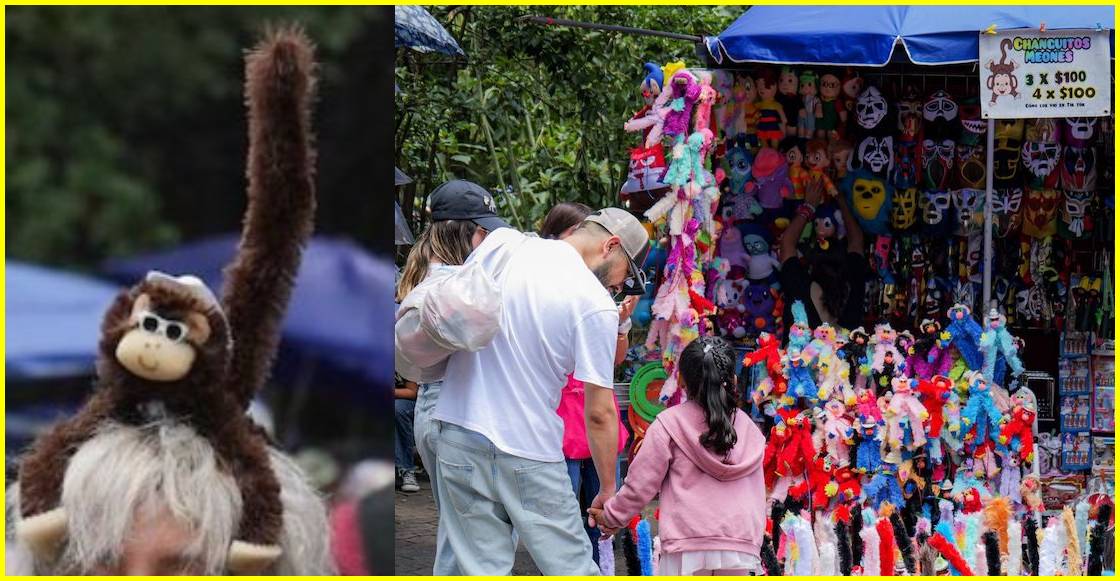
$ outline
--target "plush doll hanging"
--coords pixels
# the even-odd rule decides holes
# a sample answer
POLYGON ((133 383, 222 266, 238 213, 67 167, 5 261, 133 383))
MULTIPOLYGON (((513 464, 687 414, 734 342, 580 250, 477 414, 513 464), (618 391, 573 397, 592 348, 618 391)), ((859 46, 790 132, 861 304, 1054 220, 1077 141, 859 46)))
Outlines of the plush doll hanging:
POLYGON ((904 445, 911 451, 925 446, 926 438, 923 424, 929 417, 929 413, 912 388, 911 380, 903 377, 895 377, 891 383, 893 391, 889 404, 889 408, 891 419, 888 423, 888 442, 895 447, 904 445))
POLYGON ((818 96, 818 75, 810 70, 803 70, 799 77, 799 93, 802 99, 801 108, 798 115, 798 136, 804 139, 812 138, 815 133, 815 127, 816 113, 820 105, 820 100, 818 96))
POLYGON ((1018 233, 1022 226, 1022 204, 1023 192, 1022 188, 993 189, 992 209, 993 225, 993 233, 996 237, 1003 238, 1011 237, 1018 233))
POLYGON ((983 377, 982 373, 973 371, 966 375, 965 379, 968 384, 968 399, 962 412, 962 425, 971 437, 971 448, 978 450, 982 450, 997 443, 1002 415, 992 396, 989 382, 983 377))
POLYGON ((783 207, 783 200, 792 196, 794 191, 793 184, 788 177, 788 167, 783 156, 774 149, 766 147, 759 150, 752 169, 753 180, 746 184, 745 190, 747 194, 756 197, 764 210, 776 210, 783 207))
POLYGON ((756 131, 758 116, 756 105, 757 97, 757 90, 753 78, 747 74, 736 72, 732 93, 732 99, 734 115, 734 122, 727 136, 734 138, 742 135, 747 145, 752 149, 757 148, 758 144, 756 131))
MULTIPOLYGON (((234 477, 240 491, 240 514, 210 515, 216 519, 235 519, 225 564, 230 573, 262 574, 282 553, 280 542, 284 520, 280 486, 269 462, 268 444, 262 430, 246 415, 250 402, 265 382, 279 341, 279 328, 290 296, 303 249, 313 230, 315 199, 313 138, 311 132, 311 106, 315 99, 315 63, 310 40, 298 31, 282 30, 272 33, 246 56, 246 95, 249 134, 247 208, 238 252, 227 272, 221 301, 197 278, 152 272, 130 289, 120 293, 104 317, 95 393, 78 414, 41 435, 19 465, 19 510, 23 517, 13 531, 18 539, 38 554, 53 551, 67 540, 68 512, 99 509, 62 505, 62 492, 68 463, 81 446, 103 426, 113 423, 141 426, 161 417, 191 425, 214 449, 220 465, 234 477)), ((121 489, 121 496, 136 493, 121 489)))
POLYGON ((818 358, 817 364, 818 378, 818 399, 823 400, 835 399, 847 405, 854 405, 856 400, 855 394, 849 381, 849 369, 847 364, 834 350, 828 357, 818 358))
POLYGON ((783 66, 778 76, 778 93, 776 98, 782 106, 785 122, 785 135, 790 136, 798 136, 798 129, 799 113, 803 104, 802 100, 798 93, 799 89, 799 79, 797 74, 791 67, 783 66))
POLYGON ((944 459, 941 446, 941 437, 942 431, 945 426, 945 407, 953 394, 953 382, 948 378, 942 375, 936 375, 931 379, 911 379, 912 389, 916 389, 920 395, 922 404, 929 414, 929 418, 926 430, 930 445, 930 460, 935 464, 941 464, 944 459))
MULTIPOLYGON (((640 90, 644 103, 643 107, 636 112, 628 122, 637 122, 642 119, 652 111, 654 105, 661 93, 664 83, 664 76, 661 66, 655 63, 649 62, 644 64, 644 69, 646 74, 640 85, 640 90)), ((643 140, 647 135, 650 127, 646 126, 643 135, 643 140)))
POLYGON ((872 355, 869 365, 871 371, 882 373, 891 369, 901 370, 905 366, 903 357, 896 344, 898 333, 887 323, 875 325, 871 343, 872 355))
POLYGON ((667 168, 663 147, 659 142, 652 147, 639 147, 630 149, 630 161, 627 179, 621 188, 620 193, 626 195, 642 192, 662 189, 669 186, 662 181, 667 168))
POLYGON ((919 327, 919 333, 914 346, 913 352, 907 356, 907 368, 911 376, 920 379, 928 379, 935 376, 947 374, 952 364, 952 358, 949 350, 942 347, 944 340, 942 326, 936 319, 923 319, 919 327))
POLYGON ((845 195, 846 200, 862 230, 867 233, 881 235, 889 234, 889 220, 891 213, 893 190, 885 180, 865 170, 855 170, 848 173, 838 188, 845 195))
POLYGON ((942 341, 942 346, 949 344, 955 347, 964 360, 969 369, 976 370, 982 369, 983 361, 979 345, 983 330, 972 316, 970 307, 960 304, 955 304, 949 310, 946 315, 950 323, 946 326, 947 338, 942 341))
POLYGON ((748 279, 753 283, 773 284, 776 280, 775 270, 780 269, 780 263, 771 252, 771 245, 769 233, 764 227, 756 223, 748 223, 739 225, 739 230, 742 234, 742 246, 745 248, 748 260, 748 279))
POLYGON ((1067 191, 1086 192, 1096 191, 1097 173, 1096 150, 1092 147, 1084 147, 1068 145, 1064 147, 1059 171, 1061 187, 1067 191))
POLYGON ((804 161, 805 157, 804 150, 804 145, 801 139, 796 137, 785 137, 779 144, 779 150, 786 160, 788 171, 788 176, 793 186, 792 192, 785 204, 799 204, 804 198, 806 184, 808 177, 808 172, 805 167, 804 161))
POLYGON ((1056 189, 1028 187, 1025 192, 1025 204, 1022 228, 1022 234, 1034 238, 1046 238, 1054 235, 1057 230, 1057 209, 1059 198, 1059 193, 1056 189))
MULTIPOLYGON (((743 360, 743 366, 747 368, 759 364, 764 364, 765 376, 762 380, 763 383, 769 382, 769 386, 763 393, 771 394, 775 397, 783 396, 787 392, 786 378, 783 373, 782 356, 778 339, 772 334, 764 332, 759 335, 758 342, 758 349, 752 352, 747 353, 743 360)), ((752 398, 757 406, 761 404, 761 398, 752 398)), ((755 393, 762 392, 761 386, 755 393)))
POLYGON ((694 74, 687 70, 681 70, 672 76, 669 87, 671 98, 668 104, 669 111, 665 113, 663 135, 683 139, 687 135, 690 129, 693 109, 700 97, 701 88, 694 74))
POLYGON ((828 172, 830 161, 827 142, 815 138, 806 144, 807 156, 807 163, 809 167, 807 183, 812 184, 819 183, 823 189, 824 195, 822 201, 829 201, 836 197, 839 193, 828 172))
POLYGON ((776 289, 769 284, 751 283, 746 287, 743 300, 745 308, 744 321, 747 335, 753 337, 762 332, 773 333, 778 331, 780 315, 783 307, 776 289))
POLYGON ((736 108, 733 101, 735 78, 733 71, 722 69, 711 71, 712 79, 712 86, 716 91, 717 95, 713 111, 714 120, 717 127, 716 135, 723 140, 735 137, 734 128, 736 108))
POLYGON ((828 169, 830 177, 835 181, 842 180, 847 174, 854 149, 849 141, 842 139, 830 141, 828 151, 830 163, 828 169))
POLYGON ((744 295, 748 283, 745 278, 745 272, 742 267, 732 267, 731 271, 726 279, 717 282, 714 294, 714 301, 719 313, 719 327, 720 335, 731 340, 739 339, 746 336, 744 295))
POLYGON ((819 78, 820 99, 816 117, 814 121, 815 127, 815 138, 825 140, 838 139, 840 135, 840 129, 847 121, 847 112, 840 97, 841 91, 841 81, 835 74, 825 73, 819 78))
POLYGON ((1025 387, 1017 391, 1011 398, 1011 410, 999 432, 999 443, 1008 448, 1010 453, 1017 456, 1022 462, 1033 463, 1035 459, 1034 452, 1034 432, 1036 428, 1037 408, 1036 397, 1025 387))
POLYGON ((987 317, 987 325, 980 338, 979 346, 984 353, 984 359, 983 374, 986 379, 1000 385, 1005 374, 1002 363, 997 370, 997 356, 1002 356, 1002 360, 1008 365, 1015 376, 1022 374, 1025 370, 1019 358, 1015 341, 1006 328, 1006 318, 996 310, 992 308, 987 317))
POLYGON ((1094 225, 1090 209, 1095 198, 1096 192, 1067 191, 1064 194, 1064 202, 1061 207, 1060 219, 1057 224, 1058 235, 1062 238, 1072 240, 1083 240, 1089 238, 1093 231, 1094 225))
POLYGON ((880 468, 881 460, 880 452, 885 436, 884 432, 885 424, 882 412, 872 390, 860 390, 857 394, 856 414, 859 430, 859 443, 857 449, 857 460, 856 469, 862 473, 872 473, 880 468))
POLYGON ((838 207, 830 202, 817 207, 814 222, 814 232, 818 249, 825 251, 835 248, 841 248, 835 244, 846 236, 841 213, 838 207))
MULTIPOLYGON (((636 115, 624 124, 624 130, 628 132, 642 131, 645 137, 643 146, 647 149, 652 149, 660 146, 663 135, 664 123, 668 113, 670 112, 669 105, 672 92, 662 85, 658 94, 642 115, 636 115)), ((679 68, 674 65, 667 65, 662 70, 662 79, 671 78, 671 71, 676 71, 683 67, 683 62, 679 68)))
POLYGON ((830 400, 824 404, 824 423, 823 428, 820 432, 824 450, 828 452, 828 457, 838 466, 848 466, 851 456, 850 450, 852 445, 856 440, 856 433, 851 426, 851 421, 848 417, 848 408, 839 400, 830 400))
POLYGON ((787 122, 784 108, 776 98, 778 90, 778 79, 772 68, 761 68, 756 77, 759 99, 757 104, 758 116, 757 134, 759 139, 760 145, 764 147, 777 148, 780 141, 786 136, 785 129, 787 122))

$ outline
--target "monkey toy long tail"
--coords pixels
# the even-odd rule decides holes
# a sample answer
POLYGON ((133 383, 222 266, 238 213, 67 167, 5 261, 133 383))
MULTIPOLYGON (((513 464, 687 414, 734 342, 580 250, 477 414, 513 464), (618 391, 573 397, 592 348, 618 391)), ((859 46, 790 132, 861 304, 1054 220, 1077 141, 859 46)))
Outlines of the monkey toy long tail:
POLYGON ((225 388, 244 409, 266 380, 278 346, 280 325, 298 272, 303 248, 312 234, 315 209, 315 152, 312 145, 311 109, 316 83, 313 44, 298 28, 273 31, 246 58, 246 100, 248 108, 249 150, 247 163, 248 203, 237 257, 225 272, 222 302, 234 339, 231 362, 225 388))

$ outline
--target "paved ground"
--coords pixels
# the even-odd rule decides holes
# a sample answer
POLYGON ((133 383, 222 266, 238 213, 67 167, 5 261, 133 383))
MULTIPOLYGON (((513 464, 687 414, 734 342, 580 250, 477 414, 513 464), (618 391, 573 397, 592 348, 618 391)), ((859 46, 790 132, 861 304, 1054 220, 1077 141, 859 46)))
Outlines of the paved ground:
MULTIPOLYGON (((438 518, 429 483, 422 475, 419 475, 421 489, 420 493, 408 494, 397 491, 395 498, 395 575, 431 575, 435 552, 435 540, 438 518)), ((539 571, 533 563, 528 553, 523 546, 519 546, 513 571, 513 575, 540 575, 539 571)))

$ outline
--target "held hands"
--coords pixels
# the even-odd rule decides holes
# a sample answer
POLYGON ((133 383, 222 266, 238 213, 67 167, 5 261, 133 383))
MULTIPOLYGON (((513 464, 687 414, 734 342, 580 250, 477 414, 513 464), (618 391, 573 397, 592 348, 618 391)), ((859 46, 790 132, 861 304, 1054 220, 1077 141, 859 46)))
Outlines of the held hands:
POLYGON ((621 527, 611 527, 607 525, 603 515, 605 502, 615 495, 613 491, 601 491, 593 500, 587 511, 589 516, 587 522, 589 526, 599 528, 604 538, 609 538, 619 531, 621 527))

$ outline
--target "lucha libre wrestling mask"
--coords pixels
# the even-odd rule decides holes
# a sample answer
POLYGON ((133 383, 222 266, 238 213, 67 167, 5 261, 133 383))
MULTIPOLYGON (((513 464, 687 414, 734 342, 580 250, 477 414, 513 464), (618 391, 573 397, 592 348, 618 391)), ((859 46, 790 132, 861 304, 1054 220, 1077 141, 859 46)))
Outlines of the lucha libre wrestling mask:
POLYGON ((1033 186, 1037 187, 1052 188, 1057 186, 1058 173, 1057 168, 1061 150, 1061 146, 1055 142, 1031 141, 1025 141, 1022 148, 1021 160, 1033 186))
POLYGON ((927 190, 920 193, 919 206, 925 226, 923 230, 928 236, 940 236, 947 235, 953 231, 953 222, 951 202, 951 194, 947 191, 927 190))
POLYGON ((958 187, 967 188, 984 188, 986 184, 986 159, 984 145, 970 145, 959 141, 956 146, 956 158, 955 163, 956 183, 958 187))
POLYGON ((928 98, 923 107, 923 118, 928 123, 933 123, 937 121, 952 122, 956 120, 958 116, 959 109, 957 104, 946 90, 937 90, 928 98))
POLYGON ((993 190, 992 210, 993 224, 993 235, 1002 238, 1007 237, 1019 232, 1022 224, 1022 215, 1021 211, 1023 191, 1020 187, 993 190))
POLYGON ((849 173, 841 183, 840 188, 847 197, 847 201, 863 231, 874 234, 883 235, 889 234, 888 226, 890 215, 893 192, 885 180, 865 170, 856 170, 849 173))
POLYGON ((957 215, 957 222, 955 234, 959 236, 968 236, 976 233, 983 222, 983 211, 985 198, 983 190, 968 188, 963 188, 951 191, 953 206, 957 215))
POLYGON ((1060 166, 1061 187, 1068 191, 1090 192, 1095 190, 1097 174, 1096 163, 1096 150, 1090 147, 1065 146, 1060 166))
POLYGON ((962 128, 961 134, 959 142, 968 145, 979 145, 984 143, 987 127, 987 121, 981 118, 981 110, 978 99, 966 99, 959 107, 959 116, 962 128))
POLYGON ((1019 162, 1021 157, 1020 141, 1000 138, 994 141, 995 148, 993 154, 993 185, 997 188, 1010 188, 1020 186, 1019 162))
POLYGON ((905 137, 915 138, 920 134, 923 111, 923 103, 916 88, 912 85, 905 88, 903 97, 897 102, 897 130, 900 136, 905 137))
POLYGON ((949 187, 953 174, 952 170, 955 156, 955 142, 951 139, 945 139, 937 140, 928 137, 922 141, 921 152, 923 183, 925 189, 936 190, 943 190, 949 187))
POLYGON ((1090 214, 1090 207, 1096 192, 1088 192, 1066 191, 1061 209, 1061 219, 1058 224, 1058 233, 1062 238, 1079 240, 1087 238, 1092 233, 1092 222, 1090 214))
POLYGON ((855 106, 855 116, 857 124, 864 130, 873 131, 878 130, 889 112, 887 103, 877 86, 869 85, 858 96, 855 106))
POLYGON ((1026 120, 1024 140, 1047 143, 1058 143, 1060 135, 1058 124, 1060 120, 1053 118, 1039 118, 1026 120))
POLYGON ((1022 228, 1023 234, 1036 238, 1043 238, 1054 235, 1056 231, 1056 220, 1059 195, 1058 191, 1050 188, 1032 188, 1027 189, 1025 193, 1025 204, 1022 228))
POLYGON ((892 135, 880 136, 868 135, 861 140, 852 159, 853 169, 863 168, 880 177, 888 176, 894 164, 894 154, 893 147, 894 139, 892 135))
POLYGON ((1098 119, 1094 117, 1074 117, 1065 119, 1062 125, 1063 143, 1068 146, 1084 147, 1093 141, 1095 137, 1095 133, 1098 119))
POLYGON ((891 223, 892 227, 895 232, 903 232, 912 228, 917 223, 917 206, 918 190, 914 187, 908 188, 896 188, 894 191, 891 223))

